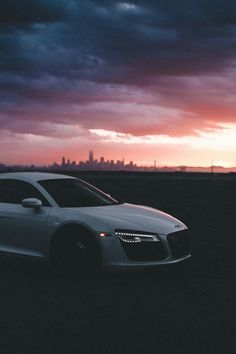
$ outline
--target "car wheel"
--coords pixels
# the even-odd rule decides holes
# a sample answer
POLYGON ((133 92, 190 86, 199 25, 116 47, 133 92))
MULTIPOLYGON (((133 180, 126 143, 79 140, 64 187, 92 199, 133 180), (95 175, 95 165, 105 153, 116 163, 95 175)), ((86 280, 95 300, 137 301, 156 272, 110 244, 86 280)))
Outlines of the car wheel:
POLYGON ((100 271, 101 267, 98 246, 95 241, 91 239, 91 236, 87 235, 70 235, 64 232, 60 237, 53 242, 51 253, 51 262, 55 270, 61 273, 74 276, 78 275, 80 276, 89 276, 96 273, 100 271))

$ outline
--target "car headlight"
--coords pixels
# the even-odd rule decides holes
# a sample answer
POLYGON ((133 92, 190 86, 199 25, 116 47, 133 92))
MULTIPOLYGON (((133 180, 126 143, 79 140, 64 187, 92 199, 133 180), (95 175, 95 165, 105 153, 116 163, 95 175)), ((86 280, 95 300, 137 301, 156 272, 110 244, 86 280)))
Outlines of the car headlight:
POLYGON ((160 239, 159 239, 157 234, 136 231, 128 230, 115 230, 115 235, 116 235, 124 242, 130 243, 147 242, 160 242, 160 239))

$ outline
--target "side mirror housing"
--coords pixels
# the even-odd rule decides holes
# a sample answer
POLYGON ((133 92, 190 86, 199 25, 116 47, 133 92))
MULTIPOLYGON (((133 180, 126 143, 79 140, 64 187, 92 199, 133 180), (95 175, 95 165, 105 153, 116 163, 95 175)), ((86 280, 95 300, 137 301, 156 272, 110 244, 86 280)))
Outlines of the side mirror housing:
POLYGON ((42 207, 42 203, 41 200, 34 198, 27 198, 22 200, 22 206, 26 208, 32 208, 36 210, 38 210, 42 207))

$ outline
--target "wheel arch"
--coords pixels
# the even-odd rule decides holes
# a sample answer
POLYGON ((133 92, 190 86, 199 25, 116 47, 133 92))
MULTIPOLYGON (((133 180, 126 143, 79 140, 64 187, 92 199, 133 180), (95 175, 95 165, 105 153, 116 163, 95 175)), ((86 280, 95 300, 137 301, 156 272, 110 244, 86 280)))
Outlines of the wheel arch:
POLYGON ((99 257, 101 258, 101 254, 102 254, 100 247, 100 245, 94 230, 93 230, 87 225, 85 225, 81 223, 72 222, 68 222, 66 223, 61 225, 55 230, 54 231, 50 238, 48 250, 48 257, 50 261, 52 249, 55 244, 61 237, 65 237, 65 234, 71 234, 75 235, 76 233, 80 233, 84 235, 87 234, 87 237, 91 238, 90 239, 90 241, 94 242, 99 253, 99 257))

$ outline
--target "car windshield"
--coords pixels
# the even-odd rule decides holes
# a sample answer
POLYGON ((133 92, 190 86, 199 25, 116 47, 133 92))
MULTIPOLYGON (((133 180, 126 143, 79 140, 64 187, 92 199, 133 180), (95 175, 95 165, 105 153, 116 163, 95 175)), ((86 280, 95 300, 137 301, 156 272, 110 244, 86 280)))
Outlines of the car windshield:
POLYGON ((118 204, 118 202, 110 196, 91 185, 81 180, 77 179, 69 179, 58 179, 42 180, 38 182, 53 198, 60 207, 87 207, 102 206, 118 204))

